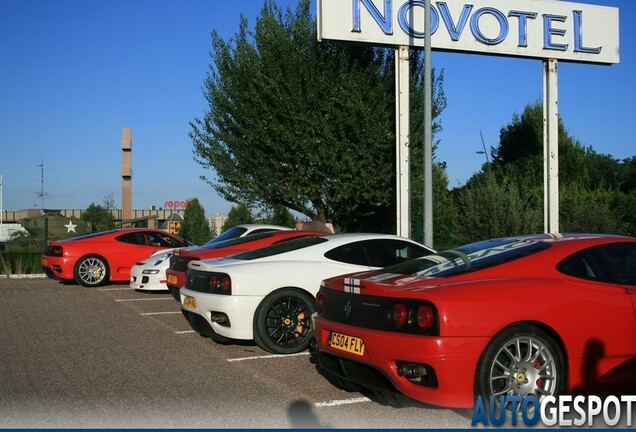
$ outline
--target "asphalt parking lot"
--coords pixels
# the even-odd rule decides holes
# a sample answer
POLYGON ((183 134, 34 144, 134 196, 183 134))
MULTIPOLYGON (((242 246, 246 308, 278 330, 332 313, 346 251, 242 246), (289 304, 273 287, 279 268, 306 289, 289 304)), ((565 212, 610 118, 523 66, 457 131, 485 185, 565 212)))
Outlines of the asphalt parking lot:
POLYGON ((62 284, 48 279, 0 279, 0 428, 298 428, 470 428, 470 415, 466 411, 443 409, 405 401, 406 406, 401 408, 386 406, 361 393, 350 393, 337 389, 319 374, 307 352, 292 356, 273 356, 252 344, 219 345, 194 333, 180 313, 180 305, 167 293, 145 293, 132 290, 126 285, 112 285, 97 289, 62 284))

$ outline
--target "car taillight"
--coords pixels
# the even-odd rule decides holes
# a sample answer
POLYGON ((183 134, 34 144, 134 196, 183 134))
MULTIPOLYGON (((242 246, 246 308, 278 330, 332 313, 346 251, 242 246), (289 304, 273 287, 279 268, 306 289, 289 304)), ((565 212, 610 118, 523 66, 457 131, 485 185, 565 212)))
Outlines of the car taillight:
POLYGON ((424 301, 402 300, 394 299, 395 303, 392 303, 387 312, 387 318, 386 325, 388 330, 409 333, 434 335, 439 333, 438 314, 436 308, 432 303, 424 301))
POLYGON ((326 291, 321 288, 317 294, 316 297, 316 301, 317 311, 321 313, 324 309, 326 301, 326 291))
POLYGON ((393 305, 391 309, 391 324, 395 327, 402 327, 407 323, 408 319, 408 310, 404 304, 397 303, 393 305))
POLYGON ((417 324, 420 328, 425 329, 430 329, 435 322, 435 313, 432 307, 428 305, 422 305, 417 309, 416 314, 416 318, 417 324))
POLYGON ((231 280, 229 275, 222 273, 215 273, 210 276, 209 283, 212 293, 220 294, 224 294, 231 295, 231 280))

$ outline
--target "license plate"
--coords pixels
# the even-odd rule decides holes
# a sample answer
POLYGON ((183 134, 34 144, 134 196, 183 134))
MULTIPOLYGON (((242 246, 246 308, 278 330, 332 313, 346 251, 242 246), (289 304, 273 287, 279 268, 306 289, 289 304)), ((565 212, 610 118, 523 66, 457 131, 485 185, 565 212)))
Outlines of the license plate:
POLYGON ((359 338, 338 333, 332 332, 330 336, 330 345, 332 348, 340 350, 361 356, 364 355, 364 344, 363 340, 359 338))
POLYGON ((188 296, 185 296, 184 298, 183 305, 188 308, 195 309, 196 309, 196 299, 192 297, 188 296))
POLYGON ((177 277, 173 275, 168 275, 167 282, 168 283, 174 285, 178 284, 177 283, 177 277))

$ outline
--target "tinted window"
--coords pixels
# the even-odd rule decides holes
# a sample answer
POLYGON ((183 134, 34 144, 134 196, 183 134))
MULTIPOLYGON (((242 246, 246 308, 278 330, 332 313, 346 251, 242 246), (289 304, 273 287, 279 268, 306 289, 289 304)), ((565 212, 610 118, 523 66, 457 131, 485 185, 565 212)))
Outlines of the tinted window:
POLYGON ((129 233, 116 237, 116 240, 119 241, 127 243, 141 245, 145 245, 145 236, 140 232, 132 232, 134 233, 129 233))
POLYGON ((152 232, 147 234, 146 240, 148 245, 170 248, 187 246, 187 244, 179 239, 176 239, 166 234, 159 232, 152 232))
POLYGON ((325 238, 318 236, 309 236, 278 243, 273 245, 248 251, 233 255, 231 258, 243 260, 250 260, 272 256, 301 249, 308 247, 327 241, 325 238))
POLYGON ((409 261, 385 268, 384 272, 398 274, 441 277, 447 277, 505 263, 546 249, 551 246, 547 243, 524 239, 512 239, 491 240, 474 243, 409 261))
POLYGON ((400 263, 432 252, 423 247, 415 245, 411 243, 394 239, 375 239, 369 240, 361 241, 338 247, 326 253, 326 257, 333 260, 346 263, 374 267, 384 267, 400 263))
POLYGON ((636 244, 632 243, 627 243, 625 244, 616 244, 608 245, 598 248, 600 253, 602 253, 609 263, 618 277, 619 283, 632 285, 636 285, 636 244))
POLYGON ((212 241, 207 242, 202 246, 208 249, 216 249, 246 243, 251 242, 273 236, 272 232, 267 232, 269 233, 253 234, 243 237, 233 238, 223 241, 218 242, 212 241))
POLYGON ((636 244, 632 243, 626 243, 622 244, 611 244, 594 247, 575 253, 558 264, 557 269, 563 273, 575 277, 591 280, 595 280, 603 282, 636 285, 636 244))
POLYGON ((227 230, 205 244, 206 245, 212 243, 219 242, 239 237, 244 234, 247 230, 247 228, 235 226, 227 230))

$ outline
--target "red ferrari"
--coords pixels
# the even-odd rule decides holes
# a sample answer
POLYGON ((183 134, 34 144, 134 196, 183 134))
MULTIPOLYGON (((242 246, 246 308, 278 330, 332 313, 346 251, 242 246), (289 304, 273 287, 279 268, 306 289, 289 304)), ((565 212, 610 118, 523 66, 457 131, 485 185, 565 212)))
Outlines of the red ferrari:
POLYGON ((161 249, 183 247, 192 245, 180 238, 161 230, 141 228, 119 229, 80 236, 65 240, 49 242, 40 260, 44 272, 51 278, 67 282, 72 281, 87 287, 95 287, 111 282, 126 282, 130 280, 130 269, 138 261, 161 249))
POLYGON ((540 235, 482 241, 375 271, 337 277, 323 281, 316 298, 318 311, 313 317, 315 339, 312 350, 320 370, 336 384, 346 389, 368 388, 386 402, 399 402, 395 395, 401 393, 421 402, 447 407, 472 408, 478 395, 487 401, 492 395, 499 408, 510 409, 504 396, 535 396, 540 399, 561 394, 632 394, 636 387, 636 238, 604 235, 540 235))
POLYGON ((170 266, 166 271, 167 281, 167 285, 172 295, 178 301, 180 301, 179 289, 185 285, 188 263, 193 260, 199 260, 223 257, 232 254, 271 245, 295 238, 319 235, 325 235, 325 232, 286 230, 284 231, 271 231, 254 234, 219 242, 211 241, 201 246, 195 246, 178 250, 174 252, 170 259, 170 266))

